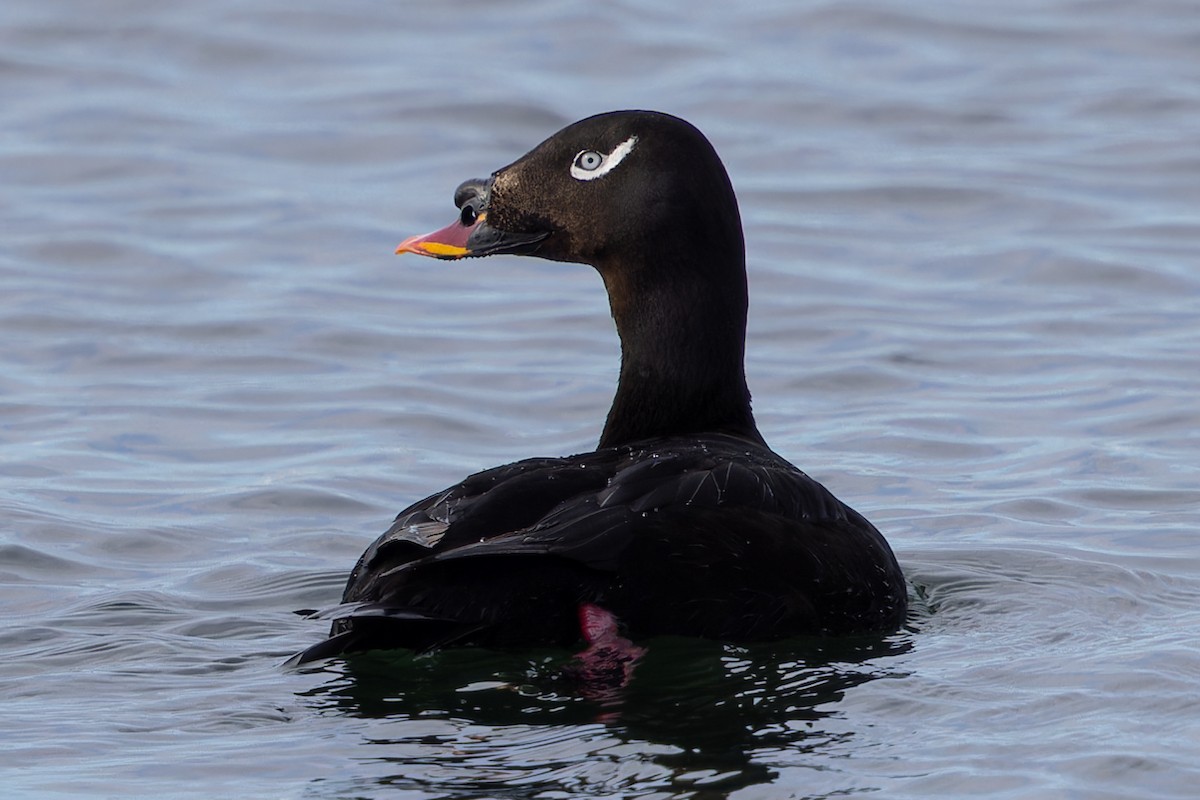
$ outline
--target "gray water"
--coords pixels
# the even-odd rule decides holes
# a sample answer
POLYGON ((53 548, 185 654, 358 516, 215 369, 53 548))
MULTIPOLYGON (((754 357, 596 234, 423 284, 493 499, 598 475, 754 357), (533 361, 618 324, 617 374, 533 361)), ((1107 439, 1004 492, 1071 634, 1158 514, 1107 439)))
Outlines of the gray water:
POLYGON ((1192 798, 1200 781, 1200 347, 1200 5, 1186 0, 707 2, 186 3, 6 0, 0 14, 0 694, 0 793, 6 798, 808 798, 813 797, 1192 798), (634 106, 686 116, 714 140, 738 189, 746 226, 752 299, 747 371, 767 441, 873 520, 888 536, 913 587, 910 625, 886 640, 742 646, 658 640, 622 701, 602 707, 561 685, 561 651, 382 656, 295 672, 280 665, 326 630, 293 612, 335 603, 352 562, 400 508, 476 470, 524 457, 590 450, 612 395, 618 352, 601 285, 589 268, 508 257, 450 264, 390 255, 399 239, 449 222, 453 187, 507 163, 563 125, 594 112, 634 106))

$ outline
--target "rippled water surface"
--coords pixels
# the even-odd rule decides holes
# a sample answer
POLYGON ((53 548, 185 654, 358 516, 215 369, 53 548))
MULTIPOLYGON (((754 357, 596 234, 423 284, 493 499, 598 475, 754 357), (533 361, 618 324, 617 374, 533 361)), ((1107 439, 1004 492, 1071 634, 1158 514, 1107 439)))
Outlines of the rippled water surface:
POLYGON ((0 20, 0 608, 0 787, 5 797, 306 798, 821 797, 1192 798, 1200 781, 1200 146, 1200 7, 1180 1, 690 3, 648 2, 194 3, 6 1, 0 20), (325 630, 293 612, 335 603, 351 564, 400 507, 481 468, 527 456, 578 452, 594 445, 615 382, 617 348, 600 282, 588 268, 512 257, 451 264, 391 256, 399 238, 449 222, 453 187, 505 164, 570 120, 623 106, 657 108, 689 118, 709 134, 731 170, 746 221, 752 300, 747 367, 760 424, 770 443, 867 515, 888 535, 911 582, 915 607, 907 629, 886 639, 742 646, 657 640, 623 699, 598 704, 563 683, 561 651, 371 656, 300 672, 280 665, 325 630))

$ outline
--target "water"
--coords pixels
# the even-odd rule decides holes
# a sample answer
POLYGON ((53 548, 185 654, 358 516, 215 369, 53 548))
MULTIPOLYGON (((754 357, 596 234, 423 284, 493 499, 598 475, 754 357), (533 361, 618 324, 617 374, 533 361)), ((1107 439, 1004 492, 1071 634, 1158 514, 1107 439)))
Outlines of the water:
POLYGON ((0 474, 0 730, 0 783, 5 797, 306 798, 821 797, 1192 798, 1200 752, 1200 433, 1200 277, 1200 14, 1192 2, 960 2, 662 3, 287 3, 9 2, 0 13, 0 474), (748 374, 766 439, 885 530, 914 588, 911 625, 887 639, 742 648, 690 641, 656 641, 626 698, 614 706, 585 700, 556 676, 568 652, 448 653, 432 658, 372 657, 315 671, 285 671, 280 663, 325 630, 292 612, 335 602, 352 562, 399 508, 476 470, 522 457, 583 451, 595 443, 616 376, 616 345, 599 281, 588 268, 509 258, 449 265, 389 255, 399 238, 449 222, 456 183, 501 167, 565 123, 600 110, 651 107, 689 117, 714 140, 741 195, 752 271, 748 374))

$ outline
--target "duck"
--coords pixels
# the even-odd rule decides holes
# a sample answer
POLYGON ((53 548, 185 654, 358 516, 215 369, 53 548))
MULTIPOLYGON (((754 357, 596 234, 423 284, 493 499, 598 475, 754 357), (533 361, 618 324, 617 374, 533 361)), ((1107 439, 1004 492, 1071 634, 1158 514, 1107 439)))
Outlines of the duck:
POLYGON ((445 228, 404 240, 395 252, 452 260, 511 254, 593 266, 602 279, 621 345, 617 390, 594 452, 528 459, 479 472, 410 506, 367 548, 351 572, 327 638, 293 657, 297 664, 371 650, 402 649, 425 652, 451 647, 497 648, 627 643, 663 636, 695 637, 732 643, 892 632, 904 623, 907 607, 906 583, 893 551, 877 527, 768 446, 754 420, 744 366, 748 295, 743 229, 733 185, 714 147, 696 127, 681 118, 654 111, 614 111, 573 122, 486 179, 465 180, 454 193, 458 216, 445 228))

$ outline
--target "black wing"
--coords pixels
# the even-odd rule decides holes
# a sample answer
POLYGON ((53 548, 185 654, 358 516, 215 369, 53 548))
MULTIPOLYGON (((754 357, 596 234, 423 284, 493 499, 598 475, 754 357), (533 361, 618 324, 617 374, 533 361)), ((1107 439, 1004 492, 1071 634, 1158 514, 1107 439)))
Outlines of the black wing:
POLYGON ((435 647, 454 642, 493 644, 573 641, 579 636, 575 612, 581 602, 603 603, 637 634, 676 633, 738 640, 891 626, 903 612, 903 585, 889 548, 872 525, 805 474, 763 447, 729 435, 652 441, 563 458, 533 459, 478 473, 450 489, 414 504, 366 551, 352 573, 344 595, 350 613, 335 623, 326 651, 390 646, 435 647), (881 583, 879 575, 862 575, 863 571, 883 573, 892 589, 855 599, 837 596, 881 583))

